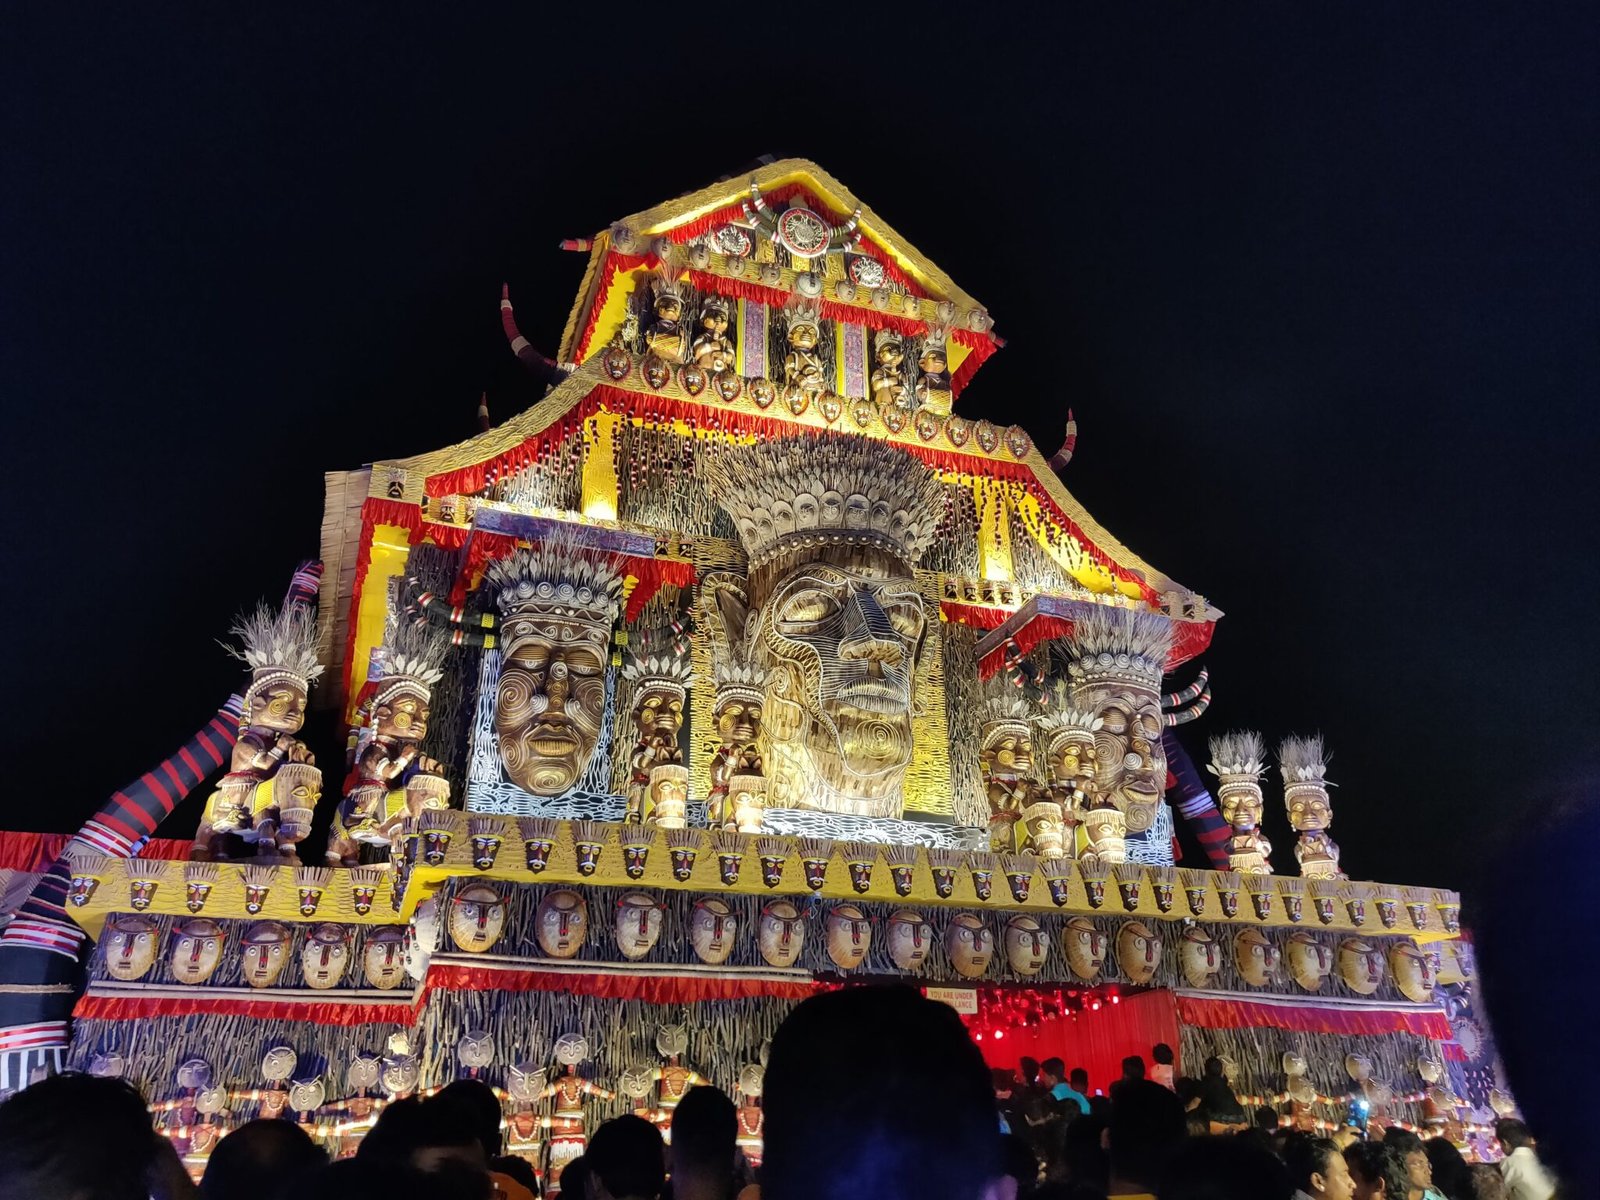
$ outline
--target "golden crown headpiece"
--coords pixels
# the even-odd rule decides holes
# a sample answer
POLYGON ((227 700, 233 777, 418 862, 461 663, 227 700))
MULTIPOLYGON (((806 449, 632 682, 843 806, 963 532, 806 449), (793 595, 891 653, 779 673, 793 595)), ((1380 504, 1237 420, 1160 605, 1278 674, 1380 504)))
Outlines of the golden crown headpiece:
POLYGON ((718 664, 713 670, 713 683, 717 701, 735 698, 744 700, 749 703, 763 703, 765 696, 765 673, 749 663, 718 664))
POLYGON ((624 577, 611 559, 583 550, 571 535, 550 538, 531 548, 520 548, 507 557, 491 563, 486 570, 483 583, 500 611, 501 647, 509 657, 523 641, 540 634, 536 621, 517 619, 555 616, 594 622, 610 628, 618 613, 624 577))
POLYGON ((1097 607, 1077 619, 1064 647, 1070 687, 1074 693, 1084 689, 1127 686, 1159 691, 1172 643, 1171 621, 1164 616, 1150 611, 1097 607))
POLYGON ((878 330, 874 336, 874 352, 889 346, 899 349, 903 349, 903 337, 898 331, 892 328, 878 330))
POLYGON ((1253 731, 1236 731, 1209 738, 1210 763, 1207 768, 1226 784, 1258 783, 1266 770, 1264 743, 1260 735, 1253 731))
POLYGON ((949 327, 937 322, 930 322, 922 341, 922 349, 934 348, 942 351, 946 350, 950 334, 949 327))
POLYGON ((247 707, 254 695, 270 684, 288 680, 307 690, 324 669, 317 659, 315 617, 310 607, 302 603, 289 603, 276 612, 263 603, 237 620, 229 631, 240 641, 240 647, 225 646, 228 651, 251 667, 252 679, 244 697, 247 707))
POLYGON ((442 678, 444 662, 450 646, 449 632, 434 629, 422 621, 402 618, 385 640, 382 653, 382 674, 376 679, 372 702, 374 707, 388 702, 402 694, 416 695, 425 700, 431 697, 431 687, 442 678))
POLYGON ((983 711, 982 741, 986 746, 998 738, 1009 735, 1031 739, 1031 710, 1026 701, 1018 696, 994 695, 985 700, 983 711))
POLYGON ((1094 709, 1074 707, 1069 701, 1053 708, 1037 720, 1039 735, 1047 746, 1052 746, 1067 738, 1074 737, 1091 742, 1095 732, 1101 728, 1104 719, 1094 709))
POLYGON ((1325 778, 1327 756, 1320 735, 1304 736, 1292 735, 1281 740, 1278 750, 1279 767, 1285 784, 1286 792, 1311 789, 1322 791, 1329 786, 1325 778))
POLYGON ((942 490, 935 476, 913 455, 880 441, 848 435, 821 438, 814 436, 785 438, 727 449, 707 463, 710 489, 732 517, 753 569, 779 557, 825 544, 875 547, 893 555, 908 568, 916 566, 943 516, 942 490))
POLYGON ((716 312, 727 318, 730 313, 730 302, 728 298, 718 293, 709 292, 702 296, 700 303, 701 314, 716 312))

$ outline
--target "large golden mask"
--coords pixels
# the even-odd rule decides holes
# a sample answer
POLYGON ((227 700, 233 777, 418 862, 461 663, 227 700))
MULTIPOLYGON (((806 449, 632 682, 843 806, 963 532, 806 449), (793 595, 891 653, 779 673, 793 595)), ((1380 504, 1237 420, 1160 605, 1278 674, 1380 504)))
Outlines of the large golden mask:
POLYGON ((1415 1002, 1424 1003, 1432 1001, 1435 981, 1435 972, 1427 953, 1410 941, 1401 941, 1391 945, 1388 955, 1388 966, 1397 986, 1406 998, 1415 1002))
POLYGON ((1179 957, 1182 973, 1187 983, 1193 988, 1207 988, 1221 969, 1220 954, 1216 943, 1205 930, 1196 925, 1185 930, 1180 941, 1179 957))
POLYGON ((1071 973, 1079 979, 1092 980, 1100 973, 1107 950, 1106 937, 1090 919, 1076 915, 1067 921, 1062 934, 1062 943, 1071 973))
POLYGON ((1253 986, 1264 986, 1271 982, 1278 968, 1278 949, 1259 929, 1248 927, 1236 933, 1234 940, 1235 966, 1247 983, 1253 986))
POLYGON ((1096 711, 1101 725, 1095 734, 1095 757, 1092 790, 1127 814, 1127 834, 1142 833, 1151 827, 1165 788, 1167 765, 1161 738, 1164 725, 1159 693, 1130 687, 1101 693, 1096 711))
POLYGON ((1308 991, 1320 991, 1324 980, 1332 970, 1333 956, 1329 948, 1307 932, 1300 930, 1290 934, 1287 944, 1287 962, 1290 975, 1301 988, 1308 991))
POLYGON ((306 984, 313 989, 324 990, 337 987, 342 981, 351 956, 350 937, 344 927, 331 923, 322 923, 313 927, 306 939, 301 952, 302 975, 306 984))
POLYGON ((1384 975, 1383 952, 1367 941, 1357 938, 1347 938, 1340 943, 1337 954, 1337 962, 1339 974, 1349 988, 1359 995, 1370 996, 1377 991, 1384 975))
POLYGON ((451 939, 459 949, 472 953, 481 953, 491 948, 503 932, 506 918, 506 903, 496 891, 482 884, 473 884, 466 887, 450 901, 447 926, 451 939))
POLYGON ((362 960, 363 974, 370 985, 381 990, 389 990, 401 985, 405 976, 405 930, 395 926, 381 926, 372 930, 365 939, 362 960))
POLYGON ((822 563, 808 563, 781 577, 757 618, 757 646, 768 662, 765 721, 773 762, 773 801, 776 806, 809 808, 871 816, 898 816, 901 810, 901 785, 913 752, 913 684, 927 622, 922 598, 914 580, 894 567, 887 557, 862 554, 860 559, 878 558, 876 567, 863 560, 852 571, 822 563))
POLYGON ((1124 973, 1133 984, 1148 984, 1154 977, 1161 963, 1163 942, 1143 921, 1129 921, 1124 923, 1118 931, 1115 948, 1118 963, 1124 973))
POLYGON ((563 616, 523 613, 507 622, 506 637, 514 646, 504 659, 497 689, 495 720, 501 757, 510 780, 536 796, 558 796, 575 786, 597 745, 605 707, 605 675, 610 637, 609 624, 563 616))

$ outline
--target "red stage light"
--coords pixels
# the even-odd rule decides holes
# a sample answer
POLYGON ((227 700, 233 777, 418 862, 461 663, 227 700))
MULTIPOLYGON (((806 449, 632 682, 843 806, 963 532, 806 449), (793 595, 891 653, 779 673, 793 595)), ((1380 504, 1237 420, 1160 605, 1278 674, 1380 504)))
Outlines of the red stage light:
POLYGON ((1004 1030, 997 1029, 994 1034, 994 1039, 998 1041, 1004 1038, 1004 1030))
POLYGON ((1112 994, 1110 998, 1110 1002, 1115 1005, 1120 1003, 1120 994, 1112 994))

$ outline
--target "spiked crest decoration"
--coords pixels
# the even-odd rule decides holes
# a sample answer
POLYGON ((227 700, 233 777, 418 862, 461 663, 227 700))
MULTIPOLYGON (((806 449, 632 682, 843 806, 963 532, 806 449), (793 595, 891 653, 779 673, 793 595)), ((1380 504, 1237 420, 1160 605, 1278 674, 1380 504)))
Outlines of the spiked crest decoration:
POLYGON ((239 619, 229 631, 239 640, 240 648, 228 647, 229 652, 246 663, 252 670, 252 681, 244 696, 247 713, 251 702, 264 688, 275 682, 290 681, 306 691, 324 670, 317 658, 315 616, 307 604, 289 603, 276 613, 263 603, 239 619))

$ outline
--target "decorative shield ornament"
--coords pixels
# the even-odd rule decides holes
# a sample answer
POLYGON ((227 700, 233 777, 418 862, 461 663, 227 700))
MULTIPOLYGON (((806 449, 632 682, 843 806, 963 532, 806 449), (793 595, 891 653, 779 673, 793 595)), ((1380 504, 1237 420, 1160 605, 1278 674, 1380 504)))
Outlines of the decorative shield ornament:
POLYGON ((622 347, 610 347, 602 353, 602 367, 608 377, 615 381, 621 381, 627 378, 633 367, 632 357, 622 347))
POLYGON ((1018 459, 1025 459, 1032 446, 1031 439, 1025 430, 1018 426, 1013 425, 1006 430, 1005 437, 1006 445, 1011 454, 1018 459))
POLYGON ((690 363, 681 368, 679 374, 679 382, 683 389, 692 397, 697 397, 705 390, 708 381, 705 371, 696 364, 690 363))
POLYGON ((724 370, 714 375, 714 386, 717 393, 724 402, 731 403, 735 402, 742 393, 744 384, 742 378, 735 372, 731 370, 724 370))
POLYGON ((749 392, 752 400, 762 409, 769 408, 776 398, 776 388, 773 382, 764 378, 751 380, 749 387, 749 392))
POLYGON ((1396 901, 1391 898, 1376 898, 1375 903, 1382 924, 1385 929, 1393 929, 1397 923, 1398 913, 1396 901))

